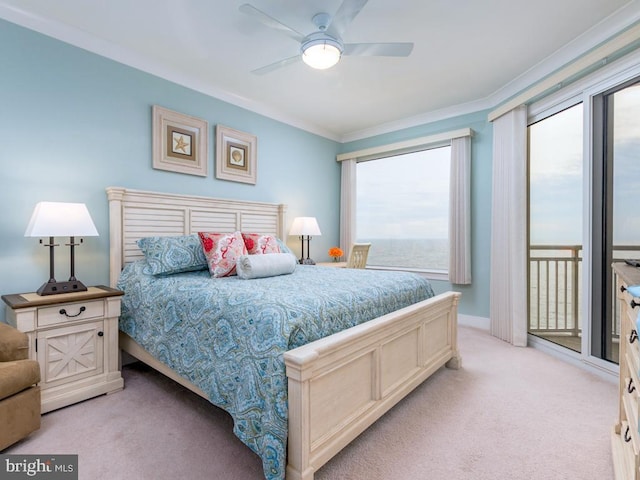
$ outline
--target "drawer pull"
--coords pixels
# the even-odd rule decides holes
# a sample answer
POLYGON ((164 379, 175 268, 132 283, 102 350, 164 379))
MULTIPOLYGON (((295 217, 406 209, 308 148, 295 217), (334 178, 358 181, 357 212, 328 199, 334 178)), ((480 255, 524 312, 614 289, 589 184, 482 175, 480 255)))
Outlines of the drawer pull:
MULTIPOLYGON (((103 331, 100 331, 96 334, 100 337, 103 337, 104 333, 103 331)), ((629 393, 631 393, 630 391, 629 393)), ((635 387, 634 388, 635 390, 635 387)))
POLYGON ((633 384, 633 379, 631 378, 630 377, 629 382, 627 388, 627 390, 629 394, 633 393, 636 389, 634 385, 633 384))
POLYGON ((86 307, 85 306, 81 306, 78 313, 74 315, 72 315, 68 314, 64 308, 59 311, 60 315, 64 315, 69 318, 73 318, 77 317, 86 310, 86 307))
POLYGON ((629 434, 629 426, 627 426, 624 436, 624 439, 626 443, 630 442, 631 440, 631 436, 629 434))
POLYGON ((620 286, 620 291, 623 293, 628 289, 623 285, 620 286))
POLYGON ((640 306, 640 303, 635 302, 635 300, 631 300, 630 305, 632 309, 638 306, 640 306))
POLYGON ((633 329, 630 334, 629 339, 629 343, 634 343, 638 338, 638 334, 636 330, 634 329, 633 329))

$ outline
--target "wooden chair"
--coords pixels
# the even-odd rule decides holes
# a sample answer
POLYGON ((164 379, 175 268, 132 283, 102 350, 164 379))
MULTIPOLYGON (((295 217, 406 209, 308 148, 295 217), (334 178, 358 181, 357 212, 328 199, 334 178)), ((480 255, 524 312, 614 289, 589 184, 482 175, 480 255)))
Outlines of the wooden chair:
POLYGON ((350 268, 365 269, 368 255, 371 243, 354 243, 351 249, 349 257, 346 268, 350 268))

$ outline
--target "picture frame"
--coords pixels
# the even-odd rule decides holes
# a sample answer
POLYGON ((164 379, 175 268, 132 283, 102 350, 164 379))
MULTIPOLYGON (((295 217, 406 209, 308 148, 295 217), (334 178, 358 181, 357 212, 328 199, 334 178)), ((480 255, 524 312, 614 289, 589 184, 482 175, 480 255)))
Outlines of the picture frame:
POLYGON ((216 125, 216 178, 226 180, 251 184, 256 184, 257 162, 257 137, 248 133, 243 132, 221 125, 216 125))
POLYGON ((208 121, 170 110, 155 104, 152 108, 153 138, 153 168, 156 169, 201 176, 208 176, 208 121))

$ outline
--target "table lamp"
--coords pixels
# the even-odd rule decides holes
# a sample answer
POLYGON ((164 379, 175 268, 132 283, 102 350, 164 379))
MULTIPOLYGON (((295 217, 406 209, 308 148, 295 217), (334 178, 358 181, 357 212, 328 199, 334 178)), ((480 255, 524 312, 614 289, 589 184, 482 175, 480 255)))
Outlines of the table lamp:
MULTIPOLYGON (((49 247, 50 263, 50 278, 36 291, 40 295, 47 295, 82 291, 86 291, 87 287, 81 282, 75 278, 75 268, 74 247, 82 243, 84 239, 80 239, 80 243, 75 243, 75 237, 84 236, 99 236, 97 231, 85 204, 79 203, 39 202, 35 207, 25 233, 25 237, 49 237, 49 243, 43 245, 49 247), (53 242, 55 236, 69 236, 71 241, 67 244, 70 248, 70 279, 65 282, 56 282, 54 271, 54 247, 59 246, 53 242)), ((40 243, 44 243, 41 238, 40 243)))
POLYGON ((313 265, 316 263, 311 259, 309 258, 310 244, 310 236, 321 236, 321 232, 315 217, 296 217, 293 222, 289 235, 296 235, 300 236, 302 244, 301 247, 301 257, 299 260, 299 264, 306 264, 313 265), (304 237, 307 236, 307 256, 305 260, 304 256, 304 237))

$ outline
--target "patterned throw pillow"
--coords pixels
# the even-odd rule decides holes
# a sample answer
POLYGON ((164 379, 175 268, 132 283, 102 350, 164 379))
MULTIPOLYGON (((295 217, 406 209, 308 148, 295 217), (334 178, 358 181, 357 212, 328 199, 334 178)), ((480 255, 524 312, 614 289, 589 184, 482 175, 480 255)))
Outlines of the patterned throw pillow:
POLYGON ((276 239, 280 249, 281 254, 282 253, 293 253, 290 248, 286 245, 282 239, 278 238, 276 239))
POLYGON ((145 256, 147 264, 145 272, 154 275, 165 275, 190 271, 203 270, 207 268, 207 260, 204 254, 201 243, 197 235, 172 236, 166 236, 146 237, 138 240, 137 244, 145 256))
POLYGON ((198 232, 209 268, 211 276, 215 278, 234 275, 236 274, 236 263, 239 256, 248 254, 241 233, 240 232, 228 233, 218 233, 198 232))
POLYGON ((281 250, 275 236, 270 235, 266 235, 251 233, 241 233, 249 255, 260 254, 281 253, 281 250))

